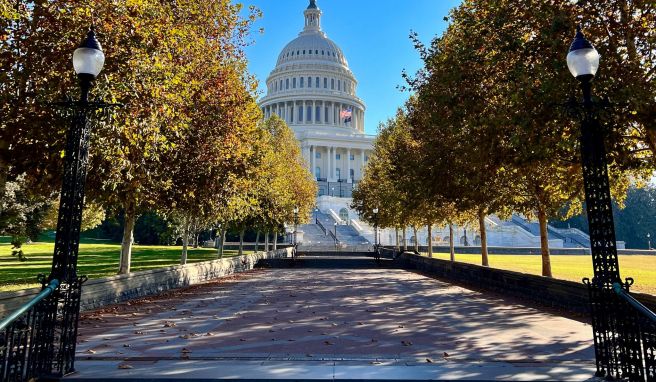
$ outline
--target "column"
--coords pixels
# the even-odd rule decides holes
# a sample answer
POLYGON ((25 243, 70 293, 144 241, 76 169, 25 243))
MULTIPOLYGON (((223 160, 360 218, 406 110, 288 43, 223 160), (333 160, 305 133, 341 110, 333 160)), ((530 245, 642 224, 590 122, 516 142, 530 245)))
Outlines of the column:
POLYGON ((360 180, 362 180, 364 174, 365 160, 365 151, 363 148, 361 151, 361 159, 360 176, 360 180))
POLYGON ((337 161, 337 149, 335 146, 333 149, 333 156, 332 154, 333 162, 333 174, 332 174, 334 179, 337 180, 337 178, 336 169, 338 164, 337 161))
POLYGON ((314 99, 312 102, 312 121, 311 121, 314 125, 316 122, 316 102, 314 99))
POLYGON ((326 172, 326 177, 330 183, 331 179, 331 174, 332 173, 331 169, 332 165, 331 155, 330 155, 332 148, 330 147, 326 147, 326 161, 327 165, 326 172))
POLYGON ((313 178, 316 179, 316 146, 310 146, 310 155, 311 173, 313 178))
POLYGON ((346 164, 347 162, 346 171, 346 175, 347 183, 352 183, 352 182, 350 174, 351 169, 350 158, 351 152, 350 148, 347 148, 346 151, 346 164))

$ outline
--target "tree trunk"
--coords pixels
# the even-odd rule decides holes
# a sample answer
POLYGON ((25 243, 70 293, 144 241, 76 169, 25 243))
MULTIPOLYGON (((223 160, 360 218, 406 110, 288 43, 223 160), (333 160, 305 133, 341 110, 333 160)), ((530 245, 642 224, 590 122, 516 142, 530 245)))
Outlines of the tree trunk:
POLYGON ((485 219, 486 215, 484 210, 480 209, 479 212, 479 226, 481 242, 481 246, 482 264, 484 266, 489 266, 488 252, 487 245, 486 234, 485 219))
POLYGON ((258 229, 257 232, 255 242, 254 252, 257 253, 259 248, 259 244, 260 232, 258 229))
POLYGON ((455 260, 454 239, 453 237, 454 233, 453 224, 449 224, 449 239, 450 255, 450 259, 453 263, 455 260))
POLYGON ((267 252, 269 252, 269 230, 265 231, 265 247, 264 251, 267 252))
POLYGON ((273 250, 276 251, 277 249, 278 238, 278 234, 275 230, 274 232, 273 235, 273 250))
POLYGON ((187 263, 188 256, 188 252, 189 238, 191 234, 190 229, 190 224, 187 219, 185 219, 183 235, 183 246, 180 264, 183 265, 187 263))
POLYGON ((542 206, 540 206, 538 212, 538 217, 540 229, 541 250, 542 262, 542 275, 546 277, 552 277, 552 273, 550 259, 550 255, 548 237, 548 222, 546 212, 542 206))
POLYGON ((226 233, 227 229, 222 229, 218 232, 219 236, 217 239, 219 241, 218 250, 218 257, 219 259, 223 258, 226 233))
POLYGON ((136 214, 133 202, 129 202, 125 210, 124 223, 124 229, 122 242, 119 269, 118 274, 126 274, 130 273, 131 261, 131 255, 133 239, 133 233, 136 222, 136 214))
POLYGON ((396 243, 395 246, 395 250, 398 252, 400 250, 399 235, 399 231, 398 227, 395 227, 395 239, 396 243))
POLYGON ((463 229, 464 233, 464 245, 465 247, 469 246, 467 235, 467 231, 466 228, 463 229))
POLYGON ((243 254, 243 247, 244 241, 245 229, 242 229, 240 233, 240 242, 238 254, 240 256, 244 255, 243 254))
POLYGON ((427 241, 428 247, 428 255, 431 259, 433 257, 432 238, 432 224, 430 224, 427 226, 428 234, 428 243, 427 241))
POLYGON ((194 235, 194 239, 193 248, 198 248, 199 246, 199 233, 195 233, 194 235))
POLYGON ((407 246, 406 233, 407 227, 404 226, 403 229, 402 235, 403 247, 403 251, 406 252, 407 252, 408 248, 407 246))
POLYGON ((416 226, 412 226, 415 239, 414 242, 414 252, 417 254, 419 254, 419 248, 418 235, 418 231, 416 226))

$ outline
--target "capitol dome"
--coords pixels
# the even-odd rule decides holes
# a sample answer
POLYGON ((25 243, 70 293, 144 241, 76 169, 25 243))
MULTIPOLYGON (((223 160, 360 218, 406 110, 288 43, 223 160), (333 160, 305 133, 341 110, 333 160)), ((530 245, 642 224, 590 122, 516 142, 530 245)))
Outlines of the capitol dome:
POLYGON ((330 40, 323 32, 303 33, 284 47, 278 58, 277 65, 278 66, 293 62, 297 62, 310 61, 315 62, 319 60, 348 67, 348 64, 342 51, 337 44, 330 40))
MULTIPOLYGON (((356 95, 358 83, 341 48, 321 30, 322 12, 315 0, 310 0, 309 5, 304 11, 304 27, 297 37, 283 47, 277 59, 276 65, 266 80, 267 94, 258 102, 266 119, 276 114, 291 127, 299 141, 308 164, 319 182, 320 194, 337 188, 346 189, 345 185, 357 182, 362 176, 364 166, 368 159, 374 137, 364 134, 365 103, 356 95), (338 186, 329 186, 335 181, 338 186)), ((340 191, 340 195, 350 196, 350 189, 346 192, 340 191)))

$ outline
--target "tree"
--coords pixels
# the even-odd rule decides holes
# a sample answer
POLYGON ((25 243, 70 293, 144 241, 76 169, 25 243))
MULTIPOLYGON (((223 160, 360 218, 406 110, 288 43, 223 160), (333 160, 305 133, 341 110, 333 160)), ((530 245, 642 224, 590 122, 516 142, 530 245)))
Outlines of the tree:
MULTIPOLYGON (((105 219, 106 215, 103 207, 95 203, 86 203, 82 213, 82 219, 80 232, 88 231, 97 227, 100 226, 105 219)), ((45 215, 39 225, 40 230, 55 230, 57 226, 59 211, 59 198, 49 202, 45 215)))

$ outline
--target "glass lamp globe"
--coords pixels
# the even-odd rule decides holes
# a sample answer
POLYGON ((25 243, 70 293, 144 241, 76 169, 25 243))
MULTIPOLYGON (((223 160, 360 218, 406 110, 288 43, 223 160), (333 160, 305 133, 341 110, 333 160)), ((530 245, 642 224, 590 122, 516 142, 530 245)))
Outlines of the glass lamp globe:
POLYGON ((377 209, 379 208, 375 208, 374 210, 373 208, 373 213, 376 214, 377 214, 379 210, 377 209))
POLYGON ((89 75, 96 78, 102 70, 105 62, 105 57, 100 44, 96 38, 93 28, 91 28, 86 37, 74 52, 73 57, 73 64, 75 72, 79 75, 89 75))
POLYGON ((297 207, 295 207, 293 211, 296 215, 299 211, 299 208, 297 207))
POLYGON ((584 36, 579 25, 574 41, 571 44, 567 59, 567 65, 572 75, 577 78, 584 76, 588 77, 589 76, 594 77, 596 74, 599 67, 600 57, 598 52, 584 36))

